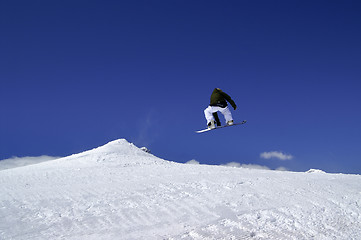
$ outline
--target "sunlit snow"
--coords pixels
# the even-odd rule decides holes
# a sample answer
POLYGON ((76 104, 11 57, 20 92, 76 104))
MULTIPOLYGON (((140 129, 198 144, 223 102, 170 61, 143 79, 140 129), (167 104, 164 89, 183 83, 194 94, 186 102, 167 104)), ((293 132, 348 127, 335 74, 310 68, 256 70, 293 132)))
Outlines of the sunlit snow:
POLYGON ((330 174, 317 170, 302 173, 192 164, 182 164, 164 160, 142 150, 121 138, 98 148, 52 161, 0 171, 0 239, 161 239, 361 239, 361 175, 330 174))

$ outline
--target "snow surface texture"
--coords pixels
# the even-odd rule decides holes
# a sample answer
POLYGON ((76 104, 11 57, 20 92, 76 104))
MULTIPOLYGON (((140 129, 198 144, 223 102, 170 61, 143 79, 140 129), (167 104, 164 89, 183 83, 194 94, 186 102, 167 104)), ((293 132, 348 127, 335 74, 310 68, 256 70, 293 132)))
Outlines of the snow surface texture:
POLYGON ((182 164, 162 160, 142 150, 123 139, 111 142, 101 147, 78 154, 48 162, 0 171, 0 239, 157 239, 355 239, 361 239, 361 176, 357 175, 331 174, 314 171, 304 173, 236 168, 221 166, 182 164))

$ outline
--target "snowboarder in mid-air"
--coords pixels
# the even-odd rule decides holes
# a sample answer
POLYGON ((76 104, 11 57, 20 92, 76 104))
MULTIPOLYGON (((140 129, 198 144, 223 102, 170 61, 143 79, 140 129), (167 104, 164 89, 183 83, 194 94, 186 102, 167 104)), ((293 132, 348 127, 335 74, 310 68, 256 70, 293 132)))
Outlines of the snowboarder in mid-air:
POLYGON ((221 125, 218 117, 217 112, 221 112, 224 116, 226 123, 227 126, 233 125, 233 120, 231 112, 229 108, 228 107, 227 100, 231 105, 233 107, 235 111, 237 107, 235 103, 228 94, 227 94, 220 89, 219 88, 215 88, 212 93, 210 100, 210 104, 204 111, 205 117, 207 121, 207 125, 209 129, 213 129, 216 128, 215 123, 219 126, 221 125))

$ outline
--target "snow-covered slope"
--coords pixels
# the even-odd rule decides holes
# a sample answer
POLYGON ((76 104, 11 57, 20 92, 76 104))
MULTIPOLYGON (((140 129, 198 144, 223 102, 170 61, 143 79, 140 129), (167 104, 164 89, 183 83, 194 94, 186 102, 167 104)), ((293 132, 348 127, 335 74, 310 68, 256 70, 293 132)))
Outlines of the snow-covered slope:
POLYGON ((117 140, 95 149, 45 163, 0 171, 0 239, 240 239, 361 239, 361 176, 357 175, 329 174, 316 171, 301 173, 246 169, 217 166, 180 164, 163 160, 143 151, 124 140, 117 140))

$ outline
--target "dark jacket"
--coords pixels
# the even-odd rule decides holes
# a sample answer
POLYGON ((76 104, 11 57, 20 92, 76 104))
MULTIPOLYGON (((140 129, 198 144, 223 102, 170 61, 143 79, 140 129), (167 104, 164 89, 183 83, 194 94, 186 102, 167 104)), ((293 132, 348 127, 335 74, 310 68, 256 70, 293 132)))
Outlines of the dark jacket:
POLYGON ((227 102, 228 101, 235 110, 237 106, 235 103, 228 94, 224 93, 221 89, 217 88, 216 87, 212 93, 210 100, 210 106, 218 106, 224 108, 228 105, 227 102))

